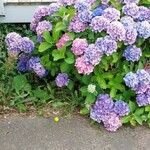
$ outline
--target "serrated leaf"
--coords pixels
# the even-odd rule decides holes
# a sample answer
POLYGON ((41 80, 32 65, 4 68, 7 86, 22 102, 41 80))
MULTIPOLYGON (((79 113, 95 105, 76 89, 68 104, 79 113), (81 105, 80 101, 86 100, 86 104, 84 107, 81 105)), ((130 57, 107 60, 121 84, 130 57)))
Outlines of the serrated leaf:
POLYGON ((126 117, 121 118, 121 122, 123 123, 127 123, 130 122, 131 116, 124 116, 126 117))
POLYGON ((90 105, 94 103, 95 101, 95 95, 91 94, 89 94, 86 96, 85 103, 90 105))
POLYGON ((44 42, 40 44, 39 48, 39 52, 43 52, 52 47, 52 44, 45 42, 44 42))
POLYGON ((136 109, 137 108, 135 103, 131 101, 129 101, 129 105, 131 113, 132 111, 133 113, 136 109))
POLYGON ((102 89, 106 89, 107 87, 106 81, 104 80, 105 79, 100 76, 97 76, 97 81, 99 85, 102 89))
POLYGON ((57 50, 59 49, 56 49, 52 51, 52 55, 54 60, 55 61, 65 58, 65 54, 66 48, 64 46, 64 48, 57 50))
POLYGON ((142 115, 144 112, 144 108, 140 108, 136 109, 136 110, 134 114, 138 116, 142 115))
POLYGON ((49 31, 45 31, 43 34, 43 37, 46 41, 47 42, 51 44, 52 42, 53 44, 53 39, 50 34, 49 31))
POLYGON ((143 121, 141 117, 142 116, 134 115, 135 120, 141 125, 142 125, 143 121))

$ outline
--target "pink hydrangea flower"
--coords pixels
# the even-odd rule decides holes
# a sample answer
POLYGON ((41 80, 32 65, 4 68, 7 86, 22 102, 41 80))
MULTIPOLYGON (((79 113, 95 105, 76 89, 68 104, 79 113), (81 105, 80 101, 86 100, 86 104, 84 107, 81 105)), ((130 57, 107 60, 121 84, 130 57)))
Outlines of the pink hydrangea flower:
POLYGON ((70 36, 66 33, 65 33, 56 44, 57 49, 61 49, 70 39, 70 36))
POLYGON ((93 72, 94 68, 94 66, 90 64, 85 64, 87 63, 83 60, 85 60, 83 56, 79 57, 76 59, 76 61, 75 65, 77 69, 79 74, 89 75, 89 74, 93 72))
POLYGON ((77 56, 82 55, 83 54, 85 50, 88 46, 87 40, 85 39, 76 38, 73 42, 72 47, 71 49, 73 53, 77 56))

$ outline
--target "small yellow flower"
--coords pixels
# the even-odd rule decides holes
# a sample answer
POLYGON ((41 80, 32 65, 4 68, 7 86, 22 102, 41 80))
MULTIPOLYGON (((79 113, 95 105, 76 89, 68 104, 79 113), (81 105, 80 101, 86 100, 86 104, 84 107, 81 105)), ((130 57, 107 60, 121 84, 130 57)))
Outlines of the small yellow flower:
POLYGON ((54 122, 57 122, 55 123, 59 122, 59 117, 54 117, 54 122))

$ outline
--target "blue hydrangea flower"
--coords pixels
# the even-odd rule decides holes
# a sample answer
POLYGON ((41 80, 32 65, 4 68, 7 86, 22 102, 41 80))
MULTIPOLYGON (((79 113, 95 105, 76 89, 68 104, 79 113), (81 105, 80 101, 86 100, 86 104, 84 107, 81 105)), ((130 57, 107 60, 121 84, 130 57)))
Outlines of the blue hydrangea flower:
POLYGON ((59 73, 56 78, 55 81, 57 86, 60 87, 67 86, 69 82, 69 79, 67 74, 65 73, 59 73))
POLYGON ((103 13, 103 16, 108 19, 108 20, 112 22, 112 21, 116 21, 120 19, 120 11, 114 8, 108 7, 110 8, 106 8, 103 13))
POLYGON ((121 16, 120 22, 126 27, 133 27, 134 28, 136 23, 135 23, 133 18, 129 16, 123 16, 122 18, 121 16))
POLYGON ((124 42, 126 45, 131 45, 135 43, 136 42, 137 36, 138 34, 136 29, 132 27, 128 27, 124 29, 127 31, 126 32, 124 42))
POLYGON ((126 60, 134 62, 136 61, 140 61, 139 60, 142 55, 142 52, 140 48, 138 48, 134 45, 130 46, 128 46, 125 50, 123 54, 123 55, 126 59, 126 60))
POLYGON ((40 77, 44 77, 49 73, 47 71, 40 62, 40 58, 38 57, 31 57, 28 62, 28 64, 29 70, 35 72, 37 76, 38 75, 40 77))
POLYGON ((124 78, 124 79, 126 86, 127 86, 133 89, 133 90, 138 86, 139 82, 139 81, 136 74, 131 72, 129 72, 124 78))
POLYGON ((59 3, 65 6, 69 6, 75 4, 76 0, 58 0, 58 4, 59 3))
POLYGON ((138 6, 134 3, 130 3, 126 4, 125 6, 123 6, 122 10, 124 14, 132 17, 133 18, 138 18, 139 16, 139 6, 138 6))
POLYGON ((78 16, 79 20, 84 23, 87 23, 91 21, 92 17, 92 12, 90 11, 85 10, 85 11, 79 13, 78 16))
POLYGON ((150 23, 147 21, 141 21, 143 22, 138 22, 136 27, 138 34, 138 36, 142 38, 147 39, 150 37, 150 23))
POLYGON ((139 9, 139 15, 137 19, 140 21, 150 21, 150 9, 146 7, 142 6, 140 6, 139 9))
POLYGON ((31 53, 34 49, 34 45, 33 41, 32 41, 28 38, 27 37, 23 37, 22 40, 22 48, 23 46, 22 51, 25 53, 31 53))
POLYGON ((123 3, 130 3, 128 4, 133 3, 137 3, 135 4, 139 3, 139 0, 123 0, 123 3))
POLYGON ((104 30, 106 30, 110 23, 110 21, 102 16, 97 16, 93 18, 91 22, 90 26, 93 32, 100 32, 104 30))
POLYGON ((101 5, 99 6, 95 9, 92 11, 92 17, 101 16, 106 8, 109 6, 106 5, 101 5))
POLYGON ((114 105, 113 111, 119 116, 121 117, 124 116, 128 115, 130 112, 130 111, 129 107, 127 103, 121 100, 117 101, 116 101, 114 105))
POLYGON ((96 46, 105 54, 108 56, 114 54, 112 53, 116 52, 117 48, 117 42, 109 37, 110 36, 107 36, 103 38, 98 38, 96 42, 96 46))
POLYGON ((111 22, 107 28, 107 32, 110 36, 112 39, 119 41, 123 41, 125 38, 126 31, 123 25, 123 24, 118 21, 114 21, 112 22, 111 22))
POLYGON ((101 62, 102 53, 100 49, 99 51, 99 49, 95 44, 91 44, 87 47, 89 48, 86 48, 84 55, 85 61, 87 64, 91 64, 95 66, 98 64, 99 64, 100 60, 101 62))
POLYGON ((28 62, 30 58, 30 57, 24 54, 23 54, 19 57, 18 61, 17 66, 18 71, 23 72, 29 71, 28 70, 28 62))
POLYGON ((85 1, 78 1, 74 4, 76 5, 74 6, 77 11, 80 12, 81 12, 85 10, 89 10, 90 8, 90 4, 85 1))

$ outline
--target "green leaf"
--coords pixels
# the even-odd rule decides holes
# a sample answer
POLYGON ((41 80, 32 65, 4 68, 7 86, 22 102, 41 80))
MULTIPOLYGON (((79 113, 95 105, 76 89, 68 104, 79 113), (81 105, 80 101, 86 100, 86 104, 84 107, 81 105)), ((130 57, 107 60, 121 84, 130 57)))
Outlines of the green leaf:
POLYGON ((70 79, 67 87, 71 90, 74 88, 74 82, 71 80, 70 79))
POLYGON ((68 64, 65 62, 63 62, 60 67, 61 72, 64 72, 69 73, 71 69, 72 69, 70 64, 68 64))
POLYGON ((86 108, 82 108, 80 111, 81 116, 82 115, 86 115, 89 114, 90 111, 85 107, 86 108))
POLYGON ((52 47, 52 44, 45 42, 44 42, 40 44, 39 48, 39 52, 43 52, 52 47))
POLYGON ((135 103, 131 101, 129 101, 129 105, 131 113, 132 111, 133 113, 136 109, 137 108, 135 103))
POLYGON ((90 105, 94 103, 96 99, 94 94, 89 94, 86 96, 85 103, 90 105))
POLYGON ((82 96, 87 96, 88 92, 87 90, 87 86, 84 86, 80 88, 80 90, 82 94, 82 96))
POLYGON ((126 116, 121 118, 121 122, 124 124, 129 122, 131 118, 131 116, 126 116))
POLYGON ((107 87, 106 81, 101 77, 103 76, 97 76, 97 80, 99 85, 102 89, 106 89, 107 87))
POLYGON ((50 34, 49 31, 45 31, 43 34, 43 36, 46 41, 47 42, 51 44, 52 42, 53 44, 53 39, 50 34))
POLYGON ((75 61, 74 55, 71 53, 67 53, 67 59, 66 57, 65 62, 69 64, 73 64, 75 61))
POLYGON ((134 115, 135 120, 141 125, 142 125, 143 121, 141 117, 142 116, 134 115))
POLYGON ((35 89, 37 90, 33 90, 33 93, 35 97, 40 99, 40 100, 44 101, 49 99, 49 95, 46 91, 39 89, 35 89))
POLYGON ((111 87, 110 96, 113 98, 116 96, 117 90, 118 89, 112 88, 111 87))
POLYGON ((147 122, 150 129, 150 119, 147 120, 147 122))
POLYGON ((52 51, 52 55, 54 59, 54 61, 55 61, 65 58, 65 54, 66 48, 64 46, 63 48, 58 50, 56 49, 52 51))
POLYGON ((142 115, 144 112, 144 108, 140 108, 136 109, 136 110, 134 114, 138 116, 142 115))
POLYGON ((67 104, 63 102, 58 101, 60 102, 56 102, 52 103, 52 107, 57 108, 59 108, 67 104))
POLYGON ((13 82, 13 86, 16 92, 18 92, 23 89, 26 85, 27 83, 28 85, 28 82, 25 75, 16 75, 18 76, 14 77, 13 82))

